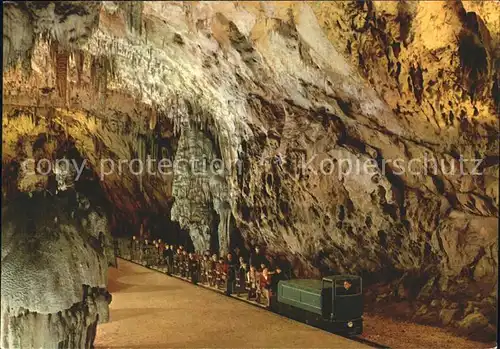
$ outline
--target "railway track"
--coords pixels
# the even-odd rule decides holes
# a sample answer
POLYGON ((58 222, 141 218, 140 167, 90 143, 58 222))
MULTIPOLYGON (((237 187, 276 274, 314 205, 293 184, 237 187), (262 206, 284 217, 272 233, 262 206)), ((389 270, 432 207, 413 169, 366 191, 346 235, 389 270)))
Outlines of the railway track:
POLYGON ((353 337, 343 337, 360 343, 373 347, 374 348, 386 349, 390 349, 390 347, 385 345, 380 344, 366 339, 365 338, 353 337))
MULTIPOLYGON (((191 281, 187 278, 172 274, 168 275, 166 272, 165 268, 162 268, 154 266, 146 266, 146 264, 141 263, 134 260, 124 259, 126 258, 119 257, 119 258, 127 261, 144 267, 149 269, 163 274, 183 281, 191 283, 191 281)), ((369 346, 373 348, 386 349, 390 349, 389 346, 374 342, 364 338, 360 337, 341 336, 349 340, 351 340, 369 346)), ((265 305, 257 303, 258 302, 248 300, 243 297, 240 297, 234 294, 230 296, 232 298, 262 309, 266 311, 270 311, 265 305)), ((220 294, 225 295, 224 291, 220 289, 216 289, 206 285, 199 283, 195 285, 220 294)), ((340 335, 333 332, 322 329, 324 331, 340 336, 340 335)), ((272 313, 285 317, 284 315, 274 312, 272 313)))

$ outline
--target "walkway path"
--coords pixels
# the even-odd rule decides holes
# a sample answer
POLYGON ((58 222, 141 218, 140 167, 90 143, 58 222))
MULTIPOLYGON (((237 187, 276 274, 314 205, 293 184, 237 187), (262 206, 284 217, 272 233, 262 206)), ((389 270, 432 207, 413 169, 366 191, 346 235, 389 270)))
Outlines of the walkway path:
POLYGON ((364 345, 305 325, 214 292, 165 275, 126 261, 119 259, 118 269, 109 268, 109 289, 113 297, 110 307, 110 323, 99 325, 95 344, 96 348, 215 348, 367 348, 364 345))

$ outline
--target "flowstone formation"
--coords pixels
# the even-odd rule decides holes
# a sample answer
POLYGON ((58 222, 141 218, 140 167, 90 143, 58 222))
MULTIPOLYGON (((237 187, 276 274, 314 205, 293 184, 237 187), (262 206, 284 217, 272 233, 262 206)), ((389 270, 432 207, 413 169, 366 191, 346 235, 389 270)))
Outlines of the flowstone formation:
POLYGON ((91 348, 96 334, 96 325, 108 321, 111 297, 107 290, 107 266, 116 266, 113 242, 109 229, 108 213, 99 203, 94 184, 88 181, 89 171, 71 142, 58 130, 47 130, 33 141, 25 139, 19 149, 19 158, 3 172, 8 182, 2 189, 4 196, 2 203, 2 249, 1 336, 0 341, 2 348, 56 348, 60 347, 91 348), (39 169, 46 174, 37 173, 35 163, 43 159, 46 166, 39 169))
POLYGON ((175 199, 171 213, 172 220, 179 221, 181 228, 188 229, 196 251, 210 250, 214 244, 211 244, 214 215, 217 214, 219 219, 217 239, 221 255, 227 253, 229 246, 229 225, 230 215, 229 194, 224 174, 224 166, 220 158, 216 153, 212 141, 197 125, 183 126, 175 157, 173 186, 172 194, 175 199))
POLYGON ((53 197, 48 194, 36 193, 31 195, 23 194, 3 207, 2 218, 2 274, 1 311, 2 321, 1 342, 3 348, 54 348, 58 347, 91 348, 95 337, 97 324, 107 322, 109 317, 108 305, 112 296, 106 291, 108 263, 114 263, 114 255, 109 241, 106 218, 89 208, 82 197, 78 199, 70 193, 53 197))
MULTIPOLYGON (((366 281, 367 299, 377 310, 398 303, 413 320, 453 327, 482 338, 495 332, 496 323, 498 196, 498 136, 500 24, 497 1, 456 1, 424 2, 263 2, 227 3, 133 2, 9 4, 5 6, 4 61, 3 164, 13 166, 31 155, 22 142, 34 141, 48 130, 57 130, 73 141, 94 172, 114 207, 114 221, 128 221, 131 233, 138 230, 146 215, 177 221, 189 233, 197 249, 204 249, 216 239, 222 252, 228 249, 232 237, 228 232, 238 230, 245 242, 263 244, 270 255, 283 254, 292 262, 296 275, 311 276, 334 272, 360 273, 366 281), (135 175, 128 165, 118 170, 117 162, 152 158, 222 160, 222 172, 215 174, 176 173, 135 175)), ((15 180, 15 187, 32 188, 32 182, 15 180)))

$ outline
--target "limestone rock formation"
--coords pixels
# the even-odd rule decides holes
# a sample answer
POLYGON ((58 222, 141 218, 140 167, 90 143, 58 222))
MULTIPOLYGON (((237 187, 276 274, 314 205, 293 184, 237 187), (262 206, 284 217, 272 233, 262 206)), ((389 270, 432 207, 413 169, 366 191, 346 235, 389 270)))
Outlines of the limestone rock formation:
POLYGON ((1 305, 2 322, 1 341, 3 348, 54 348, 59 347, 90 348, 93 342, 97 324, 108 321, 108 305, 111 299, 109 294, 106 290, 108 261, 106 257, 106 245, 99 240, 99 235, 108 235, 106 221, 103 227, 104 218, 97 212, 72 204, 71 195, 64 197, 46 197, 39 193, 29 196, 25 194, 3 208, 2 217, 2 282, 1 305))
POLYGON ((210 139, 194 125, 183 127, 175 157, 175 164, 172 169, 174 174, 172 189, 172 194, 175 199, 171 213, 171 218, 179 223, 182 228, 188 229, 196 251, 202 251, 210 249, 213 212, 219 215, 220 219, 218 227, 217 240, 221 248, 221 253, 227 253, 229 246, 229 229, 230 207, 228 203, 229 197, 229 191, 226 183, 223 164, 215 161, 219 158, 215 152, 214 147, 210 139))
MULTIPOLYGON (((264 244, 269 254, 284 254, 302 277, 335 271, 363 274, 368 284, 377 285, 375 301, 409 300, 417 310, 422 304, 432 311, 417 312, 416 319, 456 326, 467 316, 463 304, 487 299, 495 304, 498 266, 498 139, 500 28, 498 1, 453 1, 347 2, 172 2, 34 3, 5 5, 4 38, 3 164, 7 169, 29 158, 50 154, 61 139, 71 139, 98 177, 104 192, 115 207, 115 221, 127 221, 131 235, 148 215, 177 221, 190 235, 196 249, 206 249, 215 240, 222 251, 229 249, 235 229, 246 243, 264 244), (136 175, 138 164, 131 160, 149 158, 221 160, 219 173, 195 174, 191 168, 173 172, 136 175), (38 153, 23 145, 32 143, 46 135, 38 153)), ((43 176, 17 176, 13 168, 14 188, 3 188, 3 192, 39 190, 48 184, 43 176)), ((489 305, 475 307, 488 319, 489 326, 497 324, 489 305)))

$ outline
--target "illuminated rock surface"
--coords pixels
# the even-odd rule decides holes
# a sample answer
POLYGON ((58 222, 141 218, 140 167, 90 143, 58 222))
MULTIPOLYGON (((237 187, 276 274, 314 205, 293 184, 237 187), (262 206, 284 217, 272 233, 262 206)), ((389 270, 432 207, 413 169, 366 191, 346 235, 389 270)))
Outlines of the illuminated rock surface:
POLYGON ((43 191, 49 184, 44 176, 27 174, 17 167, 26 158, 53 157, 69 139, 97 176, 103 177, 102 189, 113 206, 112 226, 130 234, 137 232, 147 216, 169 231, 187 230, 197 250, 234 240, 264 244, 269 254, 286 256, 300 276, 315 276, 328 271, 362 273, 368 285, 373 285, 373 300, 384 304, 402 300, 409 303, 414 320, 460 328, 469 335, 468 315, 481 313, 489 322, 473 332, 486 337, 496 325, 498 182, 499 33, 498 1, 472 2, 366 2, 276 3, 176 3, 172 2, 120 3, 48 3, 9 4, 4 7, 4 30, 3 175, 11 180, 1 188, 7 200, 13 192, 43 191), (101 168, 100 159, 147 159, 222 158, 223 172, 145 175, 135 176, 127 167, 120 173, 101 168), (414 173, 397 174, 396 158, 408 166, 409 160, 426 158, 448 164, 444 170, 425 172, 420 163, 413 163, 414 173), (375 170, 338 175, 342 160, 375 162, 375 170), (475 176, 475 162, 465 162, 463 174, 458 173, 461 159, 483 159, 475 176), (283 169, 271 163, 277 153, 283 156, 283 169), (455 174, 450 174, 449 165, 455 164, 455 174))
POLYGON ((31 197, 20 198, 3 208, 2 215, 2 239, 1 280, 2 284, 1 301, 2 326, 1 341, 2 348, 51 348, 61 346, 71 348, 89 348, 94 339, 97 324, 108 321, 108 304, 111 299, 106 289, 108 263, 114 263, 113 250, 109 248, 109 242, 106 219, 94 211, 80 207, 68 197, 58 198, 47 198, 40 194, 31 197), (99 238, 101 231, 103 237, 99 238))

